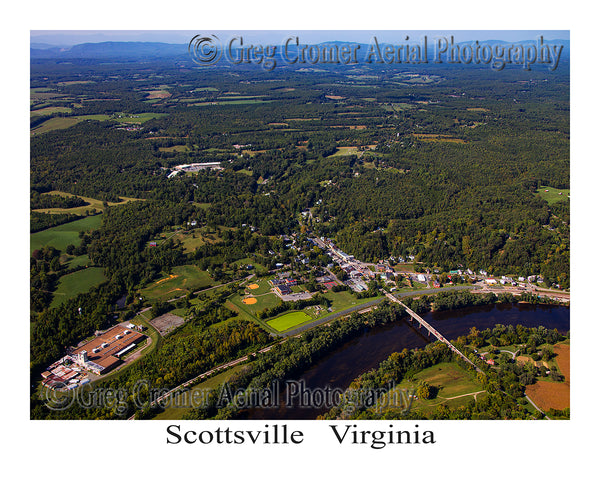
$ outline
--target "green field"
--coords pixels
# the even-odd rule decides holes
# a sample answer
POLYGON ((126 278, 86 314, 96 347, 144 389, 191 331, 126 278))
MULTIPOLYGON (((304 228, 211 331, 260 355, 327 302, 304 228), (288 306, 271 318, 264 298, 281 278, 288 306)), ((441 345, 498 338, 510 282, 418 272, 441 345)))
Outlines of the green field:
MULTIPOLYGON (((474 376, 461 368, 455 362, 444 362, 425 369, 415 374, 413 378, 403 380, 392 390, 400 390, 404 389, 410 391, 415 390, 421 382, 426 382, 430 385, 439 389, 436 397, 430 400, 418 398, 413 400, 411 411, 433 412, 439 405, 444 404, 451 408, 456 408, 462 405, 466 405, 474 399, 473 393, 482 391, 485 388, 474 380, 474 376)), ((385 395, 380 402, 381 406, 385 405, 389 398, 394 398, 385 395)), ((480 399, 487 393, 479 393, 476 398, 480 399)))
MULTIPOLYGON (((55 214, 60 213, 69 213, 77 215, 86 215, 86 211, 88 212, 94 209, 97 211, 104 211, 103 201, 89 197, 85 197, 80 195, 74 195, 66 192, 58 191, 51 191, 43 194, 64 196, 63 197, 75 196, 82 199, 88 203, 88 205, 70 208, 56 208, 34 209, 35 212, 55 214)), ((123 201, 118 203, 112 202, 106 202, 110 206, 121 205, 130 201, 138 201, 139 199, 128 197, 120 197, 123 201)))
MULTIPOLYGON (((250 316, 250 318, 254 318, 257 313, 267 308, 271 308, 279 304, 281 300, 278 296, 272 293, 256 296, 257 303, 253 304, 245 304, 242 300, 247 296, 245 295, 241 296, 237 294, 229 298, 229 301, 237 308, 236 310, 250 316)), ((252 295, 255 295, 253 291, 252 295)))
MULTIPOLYGON (((32 135, 40 134, 55 130, 68 128, 82 121, 89 120, 95 120, 102 121, 113 120, 122 123, 143 123, 151 119, 158 118, 168 115, 164 113, 141 113, 136 115, 122 114, 119 119, 119 114, 113 115, 98 114, 94 115, 87 115, 67 117, 54 117, 49 119, 31 130, 32 135)), ((54 110, 46 113, 54 113, 59 107, 47 107, 54 110)), ((42 110, 32 112, 32 114, 42 113, 42 110)))
POLYGON ((56 113, 71 113, 72 109, 68 107, 54 106, 48 106, 34 110, 30 111, 30 116, 41 115, 50 115, 56 113))
POLYGON ((569 201, 570 189, 558 189, 551 187, 547 186, 543 186, 535 191, 546 201, 551 205, 557 202, 562 201, 569 201))
MULTIPOLYGON (((324 297, 328 299, 332 302, 331 307, 333 312, 344 310, 363 303, 367 303, 375 299, 377 297, 358 299, 349 291, 334 292, 330 291, 326 293, 325 292, 324 297)), ((328 315, 332 312, 327 312, 328 315)))
POLYGON ((164 152, 189 152, 190 148, 186 145, 173 145, 175 146, 167 147, 159 147, 159 151, 164 152))
POLYGON ((53 117, 32 129, 31 132, 32 135, 42 134, 51 131, 59 129, 63 129, 68 128, 74 125, 80 121, 77 117, 53 117))
POLYGON ((35 250, 41 248, 46 245, 52 246, 59 250, 65 251, 67 245, 72 244, 76 246, 80 245, 79 231, 89 231, 94 230, 100 227, 102 219, 100 214, 95 216, 91 216, 34 233, 30 235, 30 254, 35 250))
POLYGON ((246 291, 251 294, 255 296, 264 294, 270 292, 272 288, 268 280, 274 277, 265 277, 260 279, 254 278, 248 282, 247 281, 246 287, 246 291), (248 286, 253 284, 258 285, 258 288, 254 289, 247 288, 248 286))
POLYGON ((165 276, 140 291, 144 298, 152 300, 157 299, 165 300, 185 295, 191 292, 203 289, 214 285, 213 280, 207 272, 194 265, 185 265, 173 267, 173 273, 165 276))
POLYGON ((278 331, 284 331, 297 326, 308 321, 314 320, 311 316, 306 313, 302 311, 294 311, 275 318, 267 322, 268 325, 278 331))
POLYGON ((186 231, 182 230, 175 232, 165 232, 160 235, 160 238, 154 239, 160 242, 161 239, 166 239, 170 238, 181 242, 185 253, 194 252, 198 247, 209 244, 214 244, 223 241, 219 234, 225 227, 220 227, 216 230, 209 229, 208 227, 198 227, 186 231))
POLYGON ((74 267, 91 265, 91 261, 88 255, 86 254, 87 255, 82 255, 74 257, 70 258, 72 257, 67 256, 66 255, 67 259, 64 263, 68 268, 72 268, 74 267))
POLYGON ((67 300, 87 291, 92 287, 100 284, 108 279, 103 272, 103 268, 97 267, 89 267, 84 269, 61 277, 56 290, 53 295, 51 307, 55 307, 67 300))

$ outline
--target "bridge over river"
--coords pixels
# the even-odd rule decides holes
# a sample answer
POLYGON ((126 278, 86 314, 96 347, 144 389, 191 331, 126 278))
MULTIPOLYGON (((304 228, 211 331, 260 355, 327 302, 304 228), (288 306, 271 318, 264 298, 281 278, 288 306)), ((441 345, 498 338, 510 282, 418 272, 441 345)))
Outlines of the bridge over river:
POLYGON ((386 297, 390 300, 401 305, 411 317, 417 321, 419 328, 422 326, 428 331, 428 335, 432 334, 440 341, 444 343, 455 353, 476 369, 478 372, 482 371, 448 340, 432 326, 393 295, 390 293, 382 290, 386 297))

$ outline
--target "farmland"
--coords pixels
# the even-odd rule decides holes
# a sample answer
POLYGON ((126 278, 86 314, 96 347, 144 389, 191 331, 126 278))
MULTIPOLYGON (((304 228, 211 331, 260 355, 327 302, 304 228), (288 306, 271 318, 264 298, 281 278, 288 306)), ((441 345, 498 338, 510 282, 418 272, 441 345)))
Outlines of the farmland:
POLYGON ((103 272, 103 269, 99 267, 89 267, 82 270, 62 276, 59 281, 58 286, 55 292, 51 307, 56 307, 65 301, 78 295, 79 294, 87 292, 90 288, 106 281, 107 279, 103 272))
POLYGON ((557 354, 556 361, 561 372, 564 376, 564 382, 553 382, 545 380, 539 381, 532 385, 527 386, 526 392, 536 405, 545 411, 551 408, 561 410, 570 406, 570 345, 566 344, 554 345, 554 352, 557 354))
POLYGON ((101 215, 95 215, 44 230, 30 235, 30 252, 41 248, 45 245, 52 246, 59 250, 64 251, 69 244, 77 245, 80 243, 79 234, 80 231, 89 231, 94 230, 100 227, 102 220, 101 215))

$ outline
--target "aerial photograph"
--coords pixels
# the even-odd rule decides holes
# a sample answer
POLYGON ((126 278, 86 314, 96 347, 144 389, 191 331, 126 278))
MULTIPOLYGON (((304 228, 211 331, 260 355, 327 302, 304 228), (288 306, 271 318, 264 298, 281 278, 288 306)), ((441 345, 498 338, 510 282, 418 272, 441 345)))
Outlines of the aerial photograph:
POLYGON ((426 443, 427 435, 412 428, 424 420, 526 420, 567 424, 570 418, 571 249, 570 244, 571 123, 570 30, 352 31, 299 30, 99 31, 30 30, 29 233, 29 419, 34 420, 119 420, 138 425, 143 420, 285 421, 350 422, 332 432, 342 445, 379 419, 392 428, 387 443, 426 443))

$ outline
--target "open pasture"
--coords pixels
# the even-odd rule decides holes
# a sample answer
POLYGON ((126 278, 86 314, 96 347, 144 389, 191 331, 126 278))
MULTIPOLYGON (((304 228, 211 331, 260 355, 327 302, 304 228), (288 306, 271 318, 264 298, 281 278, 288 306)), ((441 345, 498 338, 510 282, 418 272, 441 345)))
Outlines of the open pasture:
POLYGON ((98 285, 106 281, 107 279, 103 272, 103 268, 99 267, 89 267, 61 277, 55 292, 54 291, 51 307, 55 307, 61 304, 65 301, 89 290, 94 286, 98 285))
POLYGON ((57 249, 64 251, 67 245, 72 244, 76 246, 80 244, 79 232, 84 231, 88 232, 100 228, 102 219, 100 214, 95 216, 91 216, 34 233, 30 235, 30 253, 37 249, 39 249, 46 245, 52 246, 57 249))
POLYGON ((535 192, 538 194, 546 201, 551 205, 557 202, 562 201, 569 201, 570 189, 559 189, 547 186, 542 186, 535 192))

